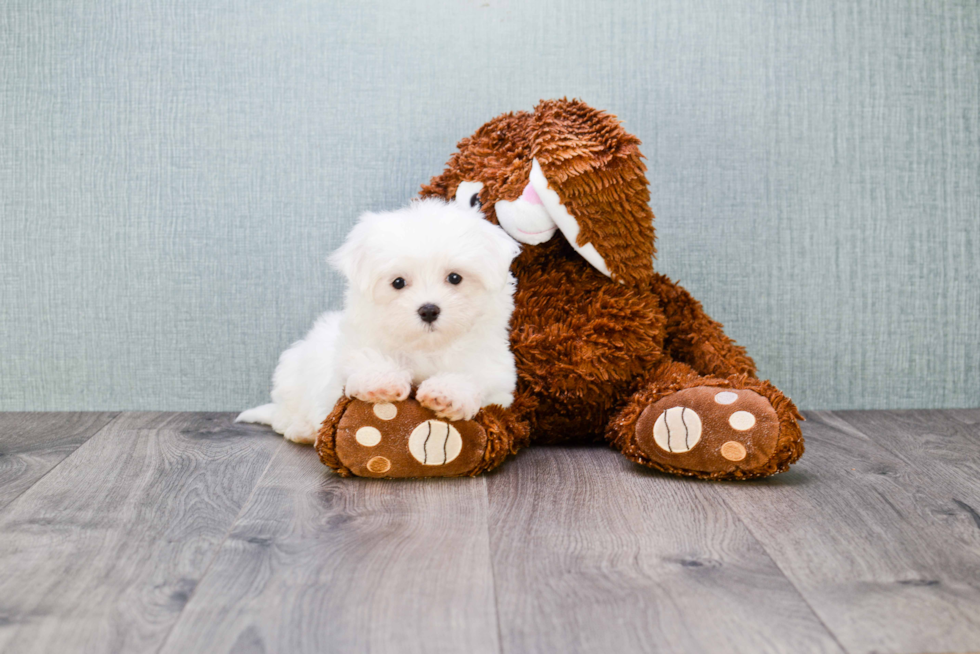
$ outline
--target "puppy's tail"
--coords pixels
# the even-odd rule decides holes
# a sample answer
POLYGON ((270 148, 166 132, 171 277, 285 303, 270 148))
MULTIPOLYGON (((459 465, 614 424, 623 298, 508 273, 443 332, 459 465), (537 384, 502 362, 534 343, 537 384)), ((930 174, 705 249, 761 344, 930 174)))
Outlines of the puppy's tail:
POLYGON ((276 409, 276 404, 270 403, 244 411, 237 416, 234 422, 254 423, 271 425, 276 409))

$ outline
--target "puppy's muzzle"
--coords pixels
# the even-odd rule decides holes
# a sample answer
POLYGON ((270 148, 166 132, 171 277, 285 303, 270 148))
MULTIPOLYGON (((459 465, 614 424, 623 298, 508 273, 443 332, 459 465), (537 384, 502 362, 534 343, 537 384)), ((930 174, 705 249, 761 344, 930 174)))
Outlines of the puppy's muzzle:
POLYGON ((418 313, 424 323, 431 324, 436 321, 441 311, 440 307, 434 304, 429 303, 419 306, 418 313))

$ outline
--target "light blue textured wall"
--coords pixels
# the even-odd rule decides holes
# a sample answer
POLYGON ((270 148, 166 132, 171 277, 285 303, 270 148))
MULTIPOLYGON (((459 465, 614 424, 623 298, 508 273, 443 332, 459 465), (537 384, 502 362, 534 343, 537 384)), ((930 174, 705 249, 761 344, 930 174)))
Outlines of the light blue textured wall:
POLYGON ((704 0, 256 1, 152 0, 148 3, 5 0, 0 12, 0 409, 239 409, 265 399, 278 351, 302 334, 317 313, 340 302, 340 288, 323 263, 360 211, 401 205, 441 168, 459 139, 499 112, 531 108, 540 97, 576 96, 617 114, 644 141, 659 237, 658 269, 681 280, 755 357, 763 372, 807 408, 980 406, 980 8, 974 0, 826 0, 790 2, 704 0))

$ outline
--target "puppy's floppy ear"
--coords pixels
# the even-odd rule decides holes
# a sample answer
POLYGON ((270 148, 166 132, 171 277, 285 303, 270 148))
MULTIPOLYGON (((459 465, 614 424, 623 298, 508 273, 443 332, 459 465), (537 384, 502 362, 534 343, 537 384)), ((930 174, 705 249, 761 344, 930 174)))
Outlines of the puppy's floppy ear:
POLYGON ((648 285, 653 277, 652 259, 655 253, 654 241, 653 214, 648 205, 649 191, 638 139, 625 131, 615 116, 594 109, 580 101, 563 99, 543 101, 535 108, 532 141, 533 162, 530 183, 566 239, 594 267, 618 282, 631 285, 648 285))
POLYGON ((502 228, 487 221, 482 218, 482 213, 476 210, 478 217, 476 224, 483 236, 485 243, 485 250, 494 264, 489 272, 487 283, 497 288, 502 287, 508 283, 510 276, 509 268, 511 262, 521 253, 521 245, 506 233, 502 228))
POLYGON ((358 279, 362 279, 365 275, 361 274, 367 261, 367 254, 366 243, 372 224, 378 220, 379 215, 367 212, 359 217, 358 222, 351 231, 343 244, 328 257, 328 263, 344 275, 348 282, 352 284, 358 279))
POLYGON ((494 254, 499 258, 506 258, 508 263, 512 262, 521 252, 521 245, 500 227, 483 219, 483 216, 479 209, 471 209, 477 215, 479 228, 483 231, 494 254))

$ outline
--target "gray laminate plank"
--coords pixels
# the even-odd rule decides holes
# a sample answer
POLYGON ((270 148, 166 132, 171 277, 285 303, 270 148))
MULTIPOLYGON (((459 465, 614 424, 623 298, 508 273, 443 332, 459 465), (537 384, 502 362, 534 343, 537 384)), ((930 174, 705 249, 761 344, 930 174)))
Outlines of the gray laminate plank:
POLYGON ((718 485, 657 474, 634 465, 619 454, 603 448, 532 448, 488 478, 491 542, 502 644, 504 652, 840 652, 839 645, 718 493, 718 485))
POLYGON ((75 412, 71 413, 0 413, 0 510, 17 497, 112 420, 118 414, 107 413, 75 412))
POLYGON ((178 654, 189 652, 401 652, 498 652, 497 627, 487 533, 486 485, 483 478, 390 481, 340 478, 321 465, 310 448, 287 444, 278 454, 235 525, 210 571, 199 585, 162 651, 178 654))
MULTIPOLYGON (((980 530, 969 512, 954 504, 952 492, 975 498, 975 491, 954 468, 953 457, 937 457, 937 438, 925 436, 915 444, 885 426, 893 421, 869 420, 853 412, 844 417, 828 412, 813 412, 804 426, 808 452, 791 472, 764 481, 721 485, 725 498, 846 649, 851 652, 959 652, 980 650, 980 530), (851 423, 874 429, 871 436, 851 423)), ((963 466, 976 466, 978 452, 957 445, 963 466)), ((942 436, 944 427, 933 432, 942 436)))
POLYGON ((843 421, 886 449, 904 462, 904 467, 891 471, 883 469, 882 474, 912 475, 920 485, 930 488, 935 494, 944 496, 949 501, 950 509, 972 522, 972 512, 980 512, 980 409, 968 410, 854 411, 835 413, 834 417, 843 421))
POLYGON ((945 413, 952 416, 964 424, 969 425, 975 425, 980 423, 980 407, 975 408, 966 408, 942 410, 945 413))
POLYGON ((284 441, 265 430, 230 423, 233 416, 214 414, 123 414, 0 512, 0 652, 130 652, 153 651, 161 645, 271 457, 284 441))

